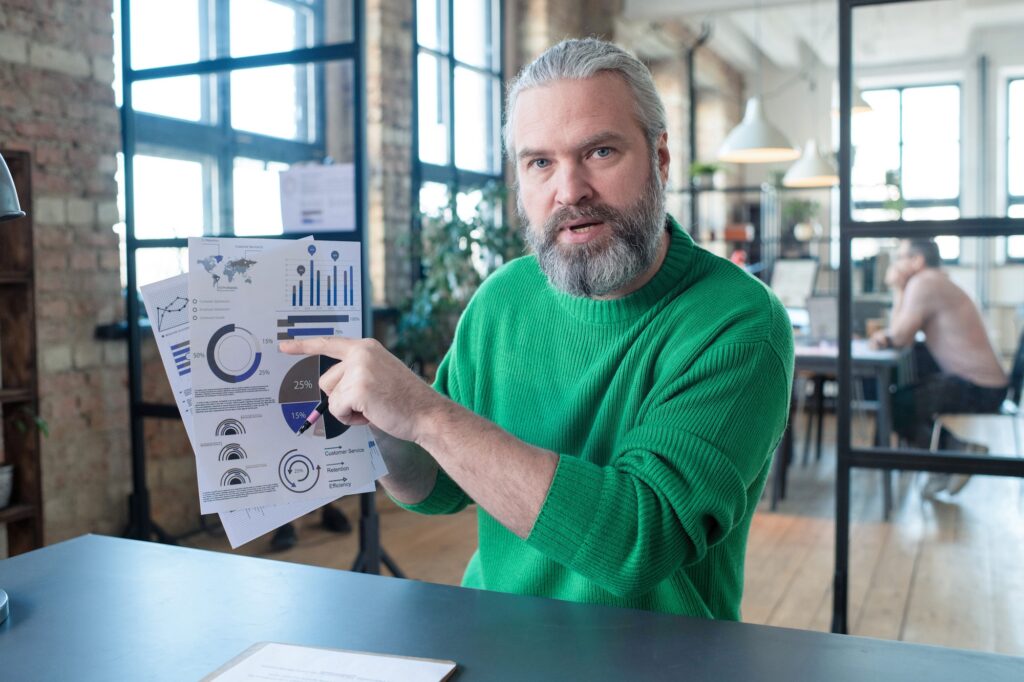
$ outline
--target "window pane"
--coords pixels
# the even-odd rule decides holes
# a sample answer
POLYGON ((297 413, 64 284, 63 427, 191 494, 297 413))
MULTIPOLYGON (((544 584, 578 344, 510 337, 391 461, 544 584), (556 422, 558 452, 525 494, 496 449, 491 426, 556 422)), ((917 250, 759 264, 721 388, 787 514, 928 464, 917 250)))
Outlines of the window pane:
POLYGON ((1019 140, 1024 137, 1024 79, 1011 81, 1009 88, 1009 137, 1019 140))
POLYGON ((945 260, 958 260, 960 253, 960 237, 945 235, 947 236, 939 236, 935 237, 935 241, 939 248, 941 258, 945 260))
POLYGON ((280 200, 280 172, 289 168, 288 164, 247 158, 236 158, 233 165, 233 186, 234 234, 240 236, 281 234, 283 229, 280 200))
POLYGON ((433 182, 425 182, 421 184, 419 195, 419 209, 422 214, 428 216, 436 215, 442 212, 448 205, 448 189, 445 184, 433 182))
POLYGON ((417 0, 416 10, 417 14, 417 43, 425 47, 447 53, 448 49, 447 31, 448 21, 447 2, 443 0, 417 0))
POLYGON ((313 14, 308 8, 300 10, 294 5, 287 5, 269 0, 230 0, 230 52, 232 57, 237 57, 288 51, 313 45, 313 14))
POLYGON ((960 116, 960 106, 959 87, 954 85, 906 88, 903 94, 903 115, 902 130, 905 143, 949 142, 959 140, 960 116))
POLYGON ((854 147, 854 165, 852 171, 853 201, 884 201, 889 198, 890 190, 885 186, 886 172, 899 169, 899 108, 898 90, 886 90, 864 91, 863 95, 872 107, 872 112, 853 117, 851 134, 854 147))
POLYGON ((310 141, 315 140, 315 127, 311 113, 315 87, 312 65, 282 65, 271 67, 248 69, 232 72, 230 77, 231 89, 231 119, 233 128, 267 136, 293 140, 310 141))
POLYGON ((455 72, 455 156, 456 166, 463 169, 484 172, 495 172, 495 120, 496 80, 492 78, 463 67, 456 67, 455 72))
POLYGON ((904 144, 902 181, 903 195, 905 199, 952 199, 959 195, 960 149, 958 142, 947 143, 937 140, 908 143, 904 144))
MULTIPOLYGON (((1016 196, 1024 196, 1024 130, 1021 135, 1011 138, 1009 142, 1008 157, 1008 184, 1010 194, 1016 196)), ((1019 117, 1024 117, 1024 102, 1016 114, 1019 117)))
POLYGON ((454 0, 454 51, 456 60, 484 68, 495 68, 500 61, 494 49, 495 37, 492 0, 454 0))
POLYGON ((418 59, 418 79, 419 157, 422 162, 444 165, 449 163, 447 116, 447 62, 427 54, 419 54, 418 59))
POLYGON ((937 206, 933 207, 909 207, 902 210, 902 219, 907 221, 924 220, 955 220, 961 217, 959 208, 955 206, 937 206))
MULTIPOLYGON (((132 68, 137 70, 162 66, 195 62, 202 58, 200 43, 200 0, 177 0, 170 2, 163 0, 131 0, 131 58, 132 68)), ((115 21, 120 21, 119 17, 115 17, 115 21)))
POLYGON ((188 271, 188 257, 187 248, 144 248, 136 251, 136 268, 138 286, 142 286, 184 273, 188 271))
POLYGON ((135 237, 145 239, 202 236, 204 232, 204 165, 198 161, 143 155, 135 155, 134 160, 134 199, 135 237))
POLYGON ((205 76, 192 75, 164 79, 139 81, 132 84, 132 106, 135 111, 148 113, 196 122, 212 120, 208 114, 204 118, 203 89, 209 81, 205 76))

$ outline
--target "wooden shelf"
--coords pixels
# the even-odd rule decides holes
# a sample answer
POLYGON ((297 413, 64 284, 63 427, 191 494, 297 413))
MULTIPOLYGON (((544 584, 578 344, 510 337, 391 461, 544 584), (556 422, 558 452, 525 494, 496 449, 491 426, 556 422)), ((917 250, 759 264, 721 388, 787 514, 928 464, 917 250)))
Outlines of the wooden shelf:
POLYGON ((0 510, 0 522, 6 526, 7 556, 13 556, 43 546, 43 517, 40 431, 36 428, 25 428, 28 414, 39 415, 37 370, 38 362, 34 292, 33 219, 31 181, 31 160, 28 152, 0 150, 9 168, 25 216, 5 223, 0 231, 0 372, 6 385, 0 391, 0 427, 3 445, 0 460, 14 467, 13 505, 0 510))
POLYGON ((33 505, 25 504, 14 504, 0 510, 0 524, 9 523, 33 518, 36 514, 36 510, 33 505))
POLYGON ((30 389, 0 389, 0 404, 19 402, 32 402, 35 398, 34 392, 30 389))

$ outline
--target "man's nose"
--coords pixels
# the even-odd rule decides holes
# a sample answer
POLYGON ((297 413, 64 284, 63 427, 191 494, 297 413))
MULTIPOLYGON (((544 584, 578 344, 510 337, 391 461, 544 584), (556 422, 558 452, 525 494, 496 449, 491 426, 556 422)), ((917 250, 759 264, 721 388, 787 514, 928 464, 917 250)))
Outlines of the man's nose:
POLYGON ((583 169, 578 164, 564 164, 561 169, 556 179, 556 200, 558 204, 565 206, 575 206, 591 198, 593 194, 593 190, 583 169))

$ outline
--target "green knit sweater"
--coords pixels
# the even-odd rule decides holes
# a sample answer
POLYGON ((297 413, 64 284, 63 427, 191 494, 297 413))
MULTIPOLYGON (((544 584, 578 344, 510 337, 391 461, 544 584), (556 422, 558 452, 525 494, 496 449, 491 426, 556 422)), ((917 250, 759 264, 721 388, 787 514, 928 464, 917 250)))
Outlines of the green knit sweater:
MULTIPOLYGON (((510 262, 486 280, 462 316, 453 345, 439 368, 436 388, 456 402, 494 422, 523 441, 560 454, 549 493, 527 540, 516 537, 483 509, 478 509, 479 547, 465 571, 464 586, 713 618, 739 619, 748 528, 787 418, 793 362, 792 335, 785 309, 765 286, 726 260, 699 249, 671 218, 671 242, 664 264, 648 285, 623 299, 603 301, 571 297, 551 288, 533 255, 510 262)), ((472 501, 442 470, 428 499, 406 508, 429 514, 458 512, 472 501)))

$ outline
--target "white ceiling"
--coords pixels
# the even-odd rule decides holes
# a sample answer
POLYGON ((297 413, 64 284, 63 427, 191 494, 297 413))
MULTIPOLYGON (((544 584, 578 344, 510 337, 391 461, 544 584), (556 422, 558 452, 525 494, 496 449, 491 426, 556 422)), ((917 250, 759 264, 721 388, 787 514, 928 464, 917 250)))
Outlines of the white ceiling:
MULTIPOLYGON (((625 0, 623 26, 632 26, 635 50, 655 58, 668 41, 659 37, 658 24, 680 22, 697 34, 703 21, 712 25, 712 35, 708 45, 738 69, 748 74, 757 70, 757 44, 766 59, 782 69, 800 69, 810 52, 825 66, 836 67, 838 54, 838 2, 831 0, 625 0)), ((969 48, 972 34, 976 29, 1020 25, 1024 37, 1024 3, 1019 0, 932 0, 857 8, 854 14, 854 62, 860 66, 931 61, 959 57, 969 48)))

